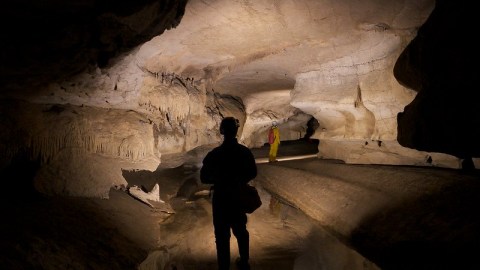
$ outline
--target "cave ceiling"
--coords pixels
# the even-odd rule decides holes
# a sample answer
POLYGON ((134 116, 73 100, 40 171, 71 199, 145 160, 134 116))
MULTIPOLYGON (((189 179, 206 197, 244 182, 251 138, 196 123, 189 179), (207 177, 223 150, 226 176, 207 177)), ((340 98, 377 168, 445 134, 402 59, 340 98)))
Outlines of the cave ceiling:
POLYGON ((381 1, 190 1, 113 1, 78 1, 17 1, 9 6, 8 13, 3 18, 7 38, 2 42, 3 76, 2 85, 13 87, 26 83, 39 85, 84 71, 88 65, 97 65, 103 68, 113 63, 115 57, 145 43, 137 56, 142 65, 152 72, 172 72, 201 79, 213 80, 218 91, 240 95, 250 92, 293 88, 298 73, 320 69, 322 64, 352 55, 384 41, 378 39, 369 43, 363 41, 379 32, 389 31, 409 37, 427 18, 433 7, 433 1, 390 1, 388 5, 381 1))

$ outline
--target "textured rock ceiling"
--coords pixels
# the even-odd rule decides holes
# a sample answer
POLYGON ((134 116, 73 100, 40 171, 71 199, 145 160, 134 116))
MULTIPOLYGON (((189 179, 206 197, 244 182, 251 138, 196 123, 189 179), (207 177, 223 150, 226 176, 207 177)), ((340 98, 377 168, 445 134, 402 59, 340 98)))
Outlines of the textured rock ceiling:
POLYGON ((1 46, 1 96, 16 99, 2 102, 2 129, 12 131, 2 133, 4 160, 14 156, 25 146, 46 161, 65 155, 65 149, 80 148, 87 151, 80 158, 97 159, 95 155, 152 164, 159 162, 162 154, 184 152, 202 145, 220 141, 217 131, 219 119, 226 115, 234 115, 242 121, 241 141, 251 147, 264 145, 271 120, 279 121, 283 140, 302 138, 305 134, 307 121, 313 116, 320 125, 313 136, 320 140, 319 157, 341 159, 350 163, 382 163, 458 167, 461 159, 480 156, 479 107, 474 104, 477 87, 474 83, 478 69, 472 68, 477 51, 462 33, 473 25, 467 4, 433 0, 359 1, 346 0, 254 1, 211 0, 172 1, 50 1, 17 1, 9 5, 2 19, 4 35, 1 46))

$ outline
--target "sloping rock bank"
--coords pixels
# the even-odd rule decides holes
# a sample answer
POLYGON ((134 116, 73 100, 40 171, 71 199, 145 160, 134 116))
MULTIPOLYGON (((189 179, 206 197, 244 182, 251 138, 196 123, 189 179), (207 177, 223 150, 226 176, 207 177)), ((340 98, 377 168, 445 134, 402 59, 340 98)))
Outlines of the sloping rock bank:
POLYGON ((383 269, 480 269, 480 263, 475 257, 474 252, 480 248, 480 185, 478 174, 472 173, 468 174, 458 170, 416 167, 357 165, 348 165, 332 160, 310 159, 312 160, 297 160, 265 164, 259 164, 259 175, 256 179, 264 188, 297 207, 316 220, 331 233, 383 269))

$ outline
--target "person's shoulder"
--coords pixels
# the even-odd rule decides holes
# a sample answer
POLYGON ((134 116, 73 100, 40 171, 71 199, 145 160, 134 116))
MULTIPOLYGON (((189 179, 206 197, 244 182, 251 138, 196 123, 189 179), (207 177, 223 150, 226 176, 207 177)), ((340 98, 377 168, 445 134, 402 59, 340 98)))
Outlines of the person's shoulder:
POLYGON ((214 148, 207 154, 216 154, 222 151, 222 147, 220 146, 218 146, 214 148))
POLYGON ((242 151, 247 152, 251 152, 251 149, 245 145, 244 144, 240 144, 239 142, 238 146, 242 151))
POLYGON ((250 150, 250 148, 243 144, 239 144, 241 148, 242 147, 244 149, 250 150))
POLYGON ((205 157, 209 157, 213 156, 218 155, 218 154, 220 151, 220 146, 218 146, 213 148, 209 151, 208 151, 206 155, 205 156, 205 157))

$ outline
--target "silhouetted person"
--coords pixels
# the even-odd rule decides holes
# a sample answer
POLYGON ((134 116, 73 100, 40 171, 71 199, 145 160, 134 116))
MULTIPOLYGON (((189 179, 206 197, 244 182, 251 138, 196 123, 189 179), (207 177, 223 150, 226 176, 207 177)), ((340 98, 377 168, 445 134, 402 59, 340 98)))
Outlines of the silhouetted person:
POLYGON ((238 194, 238 186, 247 184, 251 180, 255 178, 257 174, 257 169, 254 157, 250 149, 245 146, 238 143, 236 137, 239 125, 238 120, 232 117, 225 117, 220 124, 220 132, 224 137, 223 143, 208 153, 203 161, 203 165, 200 172, 200 176, 202 183, 213 184, 213 196, 212 201, 213 217, 213 221, 217 254, 217 259, 219 270, 225 270, 230 269, 230 231, 231 229, 237 240, 240 258, 238 258, 236 262, 240 269, 250 269, 249 262, 249 233, 246 226, 247 222, 247 215, 240 208, 237 202, 238 194))

